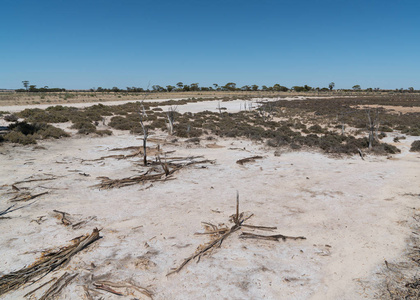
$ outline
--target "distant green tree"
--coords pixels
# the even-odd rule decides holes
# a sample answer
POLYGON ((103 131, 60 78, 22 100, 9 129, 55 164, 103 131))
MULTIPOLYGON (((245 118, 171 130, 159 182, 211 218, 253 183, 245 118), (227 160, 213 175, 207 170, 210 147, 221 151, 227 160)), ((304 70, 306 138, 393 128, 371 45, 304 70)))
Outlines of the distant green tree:
POLYGON ((179 91, 181 91, 182 90, 184 85, 183 84, 182 82, 179 82, 175 85, 177 86, 179 91))
POLYGON ((112 92, 118 93, 120 90, 118 87, 113 87, 112 90, 112 92))
POLYGON ((193 91, 199 91, 199 83, 192 83, 190 86, 190 90, 193 91))
POLYGON ((355 85, 351 88, 356 91, 360 91, 361 90, 361 86, 359 85, 355 85))
POLYGON ((30 85, 29 88, 30 93, 31 92, 35 92, 36 90, 36 85, 30 85))
POLYGON ((252 84, 252 90, 254 91, 258 91, 259 86, 254 84, 253 86, 252 84))
POLYGON ((413 87, 409 87, 408 90, 410 92, 414 92, 414 88, 413 87))
POLYGON ((263 91, 267 91, 268 89, 268 87, 264 85, 263 84, 261 88, 263 91))
POLYGON ((285 92, 289 90, 287 87, 283 86, 282 86, 279 84, 273 84, 275 85, 271 88, 275 91, 280 91, 285 92))
POLYGON ((335 83, 333 82, 332 81, 329 85, 329 90, 332 91, 335 86, 335 83))
POLYGON ((293 90, 297 92, 302 92, 306 91, 305 87, 299 86, 293 86, 292 89, 293 90))
POLYGON ((236 83, 230 82, 228 83, 224 86, 222 87, 224 90, 233 91, 237 90, 236 85, 236 83))
POLYGON ((175 89, 175 86, 169 85, 166 86, 168 92, 170 92, 175 89))
POLYGON ((24 87, 26 90, 27 92, 29 88, 29 81, 22 81, 22 83, 24 87))

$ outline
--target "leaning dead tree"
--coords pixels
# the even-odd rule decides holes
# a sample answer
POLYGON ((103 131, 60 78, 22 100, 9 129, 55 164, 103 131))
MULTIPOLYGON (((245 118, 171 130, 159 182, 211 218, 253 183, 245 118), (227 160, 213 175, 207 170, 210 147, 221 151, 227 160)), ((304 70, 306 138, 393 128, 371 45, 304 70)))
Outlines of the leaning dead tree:
MULTIPOLYGON (((167 276, 179 272, 183 268, 191 261, 197 258, 199 260, 203 255, 207 254, 216 248, 220 247, 223 241, 234 233, 244 228, 256 230, 270 231, 278 229, 275 227, 259 226, 243 224, 253 216, 253 214, 247 215, 243 212, 239 213, 239 193, 237 193, 236 206, 236 213, 230 217, 230 221, 235 224, 229 228, 225 226, 218 226, 210 223, 204 222, 206 233, 196 233, 199 234, 206 234, 212 237, 211 241, 206 244, 198 246, 196 252, 184 260, 181 265, 168 273, 167 276)), ((279 234, 271 235, 264 235, 247 232, 242 232, 239 237, 243 239, 258 239, 276 241, 290 239, 294 240, 303 239, 307 239, 302 236, 297 237, 287 236, 279 234)))

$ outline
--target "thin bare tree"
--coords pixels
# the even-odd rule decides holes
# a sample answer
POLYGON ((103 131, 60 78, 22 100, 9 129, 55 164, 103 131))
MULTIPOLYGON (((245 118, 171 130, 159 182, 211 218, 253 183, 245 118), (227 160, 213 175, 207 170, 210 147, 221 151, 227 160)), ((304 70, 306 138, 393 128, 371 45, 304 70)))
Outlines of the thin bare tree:
POLYGON ((174 126, 175 114, 177 110, 177 106, 174 107, 172 106, 171 105, 167 112, 168 126, 168 131, 169 135, 172 135, 173 133, 174 126))

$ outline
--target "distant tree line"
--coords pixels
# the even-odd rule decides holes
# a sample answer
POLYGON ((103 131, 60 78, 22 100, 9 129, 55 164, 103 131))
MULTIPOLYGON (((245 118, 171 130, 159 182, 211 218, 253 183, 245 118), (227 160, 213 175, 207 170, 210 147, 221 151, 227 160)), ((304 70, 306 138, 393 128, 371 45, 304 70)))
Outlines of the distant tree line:
POLYGON ((17 89, 14 91, 19 92, 62 92, 67 90, 63 88, 49 88, 48 86, 40 87, 42 88, 37 88, 36 85, 30 85, 29 81, 22 81, 22 83, 24 87, 23 89, 17 89))
MULTIPOLYGON (((200 87, 198 83, 184 84, 183 82, 179 82, 174 85, 168 85, 164 87, 159 85, 153 85, 151 89, 150 88, 144 89, 140 87, 126 87, 124 90, 117 87, 107 88, 99 87, 90 89, 91 92, 112 92, 116 93, 123 92, 127 93, 156 92, 174 92, 205 91, 245 91, 284 92, 293 91, 301 93, 304 92, 324 92, 333 91, 335 86, 334 82, 329 83, 328 87, 312 87, 307 85, 301 86, 293 86, 290 88, 277 84, 270 86, 262 85, 261 87, 257 85, 245 85, 239 88, 236 83, 229 82, 224 85, 220 85, 216 83, 208 87, 200 87)), ((17 92, 62 92, 67 90, 63 88, 50 88, 46 86, 39 88, 34 85, 30 85, 28 81, 22 81, 24 88, 15 90, 17 92)), ((386 90, 378 88, 370 88, 362 89, 360 85, 355 85, 350 89, 340 89, 337 91, 349 92, 347 91, 364 92, 415 92, 414 88, 412 87, 405 89, 386 90)))

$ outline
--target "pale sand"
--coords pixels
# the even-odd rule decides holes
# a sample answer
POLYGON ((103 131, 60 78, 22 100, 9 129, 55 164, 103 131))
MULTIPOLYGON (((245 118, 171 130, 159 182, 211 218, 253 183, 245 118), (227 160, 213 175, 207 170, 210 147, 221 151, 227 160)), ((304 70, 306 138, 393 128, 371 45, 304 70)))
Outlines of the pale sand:
MULTIPOLYGON (((12 218, 0 220, 2 236, 0 243, 0 271, 5 274, 30 264, 40 255, 39 251, 64 245, 73 238, 91 232, 94 227, 102 228, 103 239, 76 255, 65 269, 80 274, 62 293, 59 299, 83 299, 83 281, 92 275, 116 282, 132 279, 136 284, 153 290, 155 299, 372 299, 379 280, 375 275, 384 265, 384 260, 391 261, 398 258, 406 246, 406 238, 410 235, 409 221, 418 205, 418 198, 403 195, 407 193, 419 194, 420 154, 407 152, 412 139, 403 141, 403 153, 392 158, 369 156, 363 162, 359 156, 334 158, 315 152, 287 152, 275 157, 273 148, 243 140, 217 139, 216 144, 224 147, 205 147, 216 141, 201 141, 200 146, 162 145, 164 151, 176 150, 174 156, 202 155, 217 162, 204 168, 190 167, 175 174, 176 180, 149 184, 110 190, 100 190, 89 187, 99 182, 97 176, 120 178, 137 174, 142 170, 140 157, 127 160, 108 159, 104 161, 85 162, 81 159, 93 159, 112 154, 128 154, 108 150, 112 148, 141 145, 139 137, 116 131, 114 136, 100 138, 87 136, 40 142, 45 149, 34 150, 34 146, 0 146, 1 184, 0 211, 9 206, 11 183, 33 176, 64 176, 53 180, 17 185, 30 188, 33 193, 50 190, 50 194, 39 197, 34 205, 8 214, 12 218), (179 273, 166 277, 167 273, 195 251, 197 246, 206 242, 208 237, 193 235, 202 229, 201 221, 231 225, 227 219, 235 212, 236 191, 240 193, 241 209, 256 214, 248 223, 256 225, 277 226, 280 234, 307 237, 302 241, 271 242, 239 239, 237 232, 224 241, 221 247, 198 263, 192 262, 179 273), (67 212, 77 221, 93 216, 97 218, 76 230, 63 226, 53 213, 54 209, 67 212), (260 154, 264 159, 241 166, 235 160, 260 154), (45 215, 43 223, 30 222, 45 215)), ((38 284, 6 294, 3 299, 23 299, 23 295, 54 276, 59 276, 65 271, 61 270, 48 276, 38 284)), ((120 297, 103 292, 104 299, 130 299, 134 297, 120 297)), ((150 138, 167 138, 156 134, 150 138)))
MULTIPOLYGON (((93 274, 115 282, 131 279, 140 286, 148 287, 155 292, 155 299, 368 299, 374 297, 380 277, 375 275, 384 267, 384 260, 391 261, 398 258, 406 246, 411 217, 418 208, 418 199, 405 194, 419 194, 420 155, 408 152, 410 143, 420 137, 408 137, 396 144, 403 152, 391 158, 368 156, 364 162, 358 156, 334 158, 315 152, 285 152, 279 157, 273 155, 274 149, 245 140, 221 139, 201 142, 200 146, 191 146, 182 142, 176 145, 161 145, 165 151, 176 150, 175 156, 202 155, 217 162, 205 168, 193 167, 181 170, 172 181, 141 185, 112 190, 100 190, 89 187, 99 182, 96 176, 121 178, 141 173, 140 157, 127 160, 81 161, 124 152, 107 151, 113 148, 141 145, 141 138, 114 130, 114 136, 106 137, 77 136, 56 141, 43 141, 38 144, 46 149, 37 149, 33 146, 0 146, 0 191, 0 211, 10 206, 11 183, 33 176, 63 176, 54 180, 17 185, 21 188, 28 187, 33 194, 49 190, 50 194, 41 197, 31 206, 8 214, 13 218, 0 220, 0 228, 3 234, 0 243, 0 272, 5 274, 30 264, 40 255, 39 251, 64 245, 72 238, 88 233, 95 227, 101 228, 104 238, 75 256, 66 269, 80 274, 76 280, 63 290, 61 299, 83 299, 82 283, 93 274), (237 233, 231 236, 212 254, 189 264, 180 273, 166 277, 167 273, 195 251, 197 246, 206 242, 208 238, 193 234, 202 230, 201 221, 231 225, 227 220, 235 211, 236 190, 240 193, 241 209, 256 214, 248 223, 256 225, 278 226, 277 232, 287 235, 306 236, 308 240, 279 242, 240 240, 237 233), (63 226, 53 213, 53 209, 68 212, 76 221, 96 217, 78 230, 63 226), (235 160, 259 154, 265 158, 241 167, 235 160), (31 221, 41 216, 45 221, 40 224, 31 221), (78 173, 87 173, 89 178, 78 173)), ((191 111, 217 110, 217 100, 177 106, 180 112, 191 111)), ((244 100, 220 102, 231 113, 243 108, 244 100)), ((21 299, 23 295, 38 285, 6 294, 4 299, 21 299)), ((149 138, 168 139, 167 135, 156 133, 149 138)), ((58 126, 72 133, 69 122, 58 126)), ((383 141, 391 143, 396 133, 391 133, 383 141)), ((104 299, 119 298, 108 293, 103 293, 104 299)), ((53 276, 63 274, 62 269, 53 276)), ((41 283, 50 279, 50 274, 41 283)))

